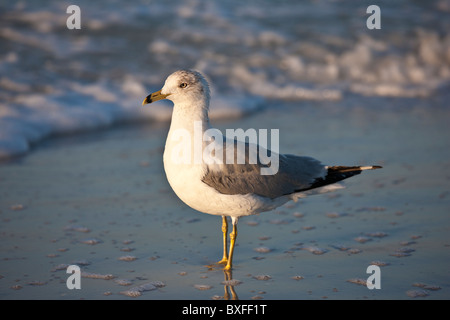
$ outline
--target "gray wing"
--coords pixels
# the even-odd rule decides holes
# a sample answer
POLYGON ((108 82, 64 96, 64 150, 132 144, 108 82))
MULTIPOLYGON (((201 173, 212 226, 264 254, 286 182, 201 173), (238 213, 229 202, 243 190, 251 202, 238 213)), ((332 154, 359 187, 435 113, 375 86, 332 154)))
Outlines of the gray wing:
POLYGON ((275 174, 269 175, 261 175, 261 169, 271 165, 261 163, 259 156, 260 152, 268 152, 272 156, 271 152, 264 149, 249 148, 249 144, 245 142, 245 164, 239 164, 225 164, 217 166, 208 166, 202 181, 222 194, 232 195, 237 194, 247 194, 252 193, 273 199, 282 196, 309 189, 319 180, 323 179, 326 175, 327 171, 326 167, 317 160, 309 157, 304 157, 292 155, 279 155, 279 165, 278 170, 275 174), (249 156, 255 149, 258 154, 257 163, 249 163, 249 156))

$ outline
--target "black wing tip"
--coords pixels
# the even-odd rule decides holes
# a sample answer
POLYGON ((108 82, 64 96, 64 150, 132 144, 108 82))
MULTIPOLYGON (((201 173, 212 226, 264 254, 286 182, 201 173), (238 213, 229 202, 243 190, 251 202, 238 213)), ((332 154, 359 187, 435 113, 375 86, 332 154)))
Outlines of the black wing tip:
POLYGON ((384 167, 376 165, 375 165, 373 166, 332 166, 327 168, 329 173, 332 172, 341 172, 339 173, 348 172, 362 171, 369 170, 380 169, 384 167))
POLYGON ((381 169, 383 166, 334 166, 330 167, 327 167, 327 173, 326 177, 322 178, 318 178, 314 181, 310 187, 300 190, 296 190, 296 192, 299 192, 317 188, 336 183, 338 182, 359 174, 363 171, 368 170, 381 169))

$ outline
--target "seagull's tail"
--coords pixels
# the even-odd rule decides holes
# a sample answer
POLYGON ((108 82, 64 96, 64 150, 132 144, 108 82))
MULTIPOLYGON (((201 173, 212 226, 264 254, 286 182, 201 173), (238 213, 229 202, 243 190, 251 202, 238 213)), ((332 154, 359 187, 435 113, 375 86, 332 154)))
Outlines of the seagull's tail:
POLYGON ((328 174, 331 172, 336 172, 334 173, 340 172, 338 173, 350 172, 359 171, 359 172, 355 174, 358 174, 362 171, 367 170, 371 170, 383 168, 380 166, 333 166, 331 167, 326 167, 328 170, 328 174))
POLYGON ((371 170, 383 168, 380 166, 333 166, 331 167, 326 167, 327 171, 326 178, 321 181, 317 181, 320 183, 324 183, 325 185, 337 182, 351 177, 359 174, 363 171, 367 170, 371 170))
POLYGON ((309 188, 297 191, 304 191, 321 187, 336 183, 340 181, 351 177, 359 174, 363 171, 383 168, 380 166, 332 166, 330 167, 326 166, 327 172, 325 177, 321 178, 317 178, 313 184, 309 188))

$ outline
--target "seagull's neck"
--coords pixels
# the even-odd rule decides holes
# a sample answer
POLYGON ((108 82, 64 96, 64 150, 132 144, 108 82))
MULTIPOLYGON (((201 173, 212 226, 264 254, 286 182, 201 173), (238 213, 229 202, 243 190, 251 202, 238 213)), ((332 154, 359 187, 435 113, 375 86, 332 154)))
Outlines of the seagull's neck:
POLYGON ((179 129, 184 129, 191 133, 195 132, 194 131, 194 124, 197 124, 201 123, 203 132, 211 127, 209 121, 208 113, 209 105, 209 101, 196 101, 195 104, 189 103, 175 103, 174 106, 170 128, 170 132, 171 131, 179 129))
POLYGON ((201 161, 202 151, 206 142, 203 139, 204 132, 210 128, 208 113, 208 107, 207 102, 196 101, 197 105, 191 103, 187 104, 174 103, 174 107, 170 127, 166 141, 164 155, 164 166, 168 177, 173 180, 186 165, 190 168, 197 160, 198 154, 201 161))

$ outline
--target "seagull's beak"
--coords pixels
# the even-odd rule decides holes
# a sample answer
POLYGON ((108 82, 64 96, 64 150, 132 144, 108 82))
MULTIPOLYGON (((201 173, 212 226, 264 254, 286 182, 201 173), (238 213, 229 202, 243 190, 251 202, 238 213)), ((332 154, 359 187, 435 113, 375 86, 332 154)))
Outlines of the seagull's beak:
POLYGON ((162 95, 161 90, 158 91, 153 93, 147 96, 142 103, 142 105, 148 104, 159 100, 165 99, 170 94, 163 94, 162 95))

